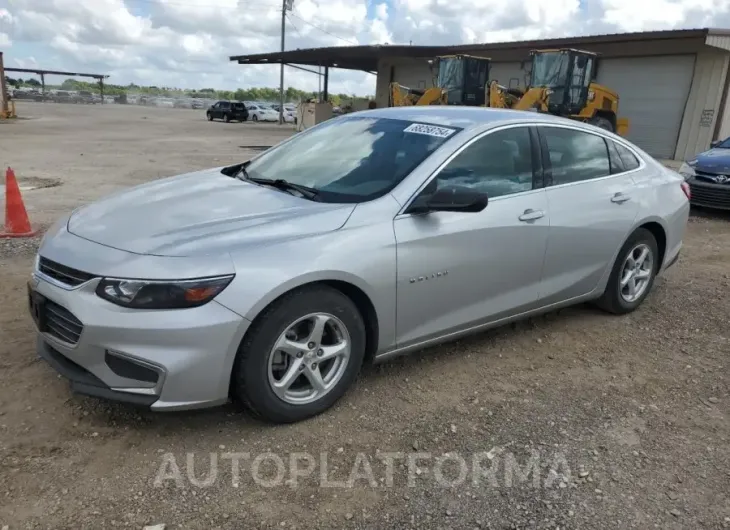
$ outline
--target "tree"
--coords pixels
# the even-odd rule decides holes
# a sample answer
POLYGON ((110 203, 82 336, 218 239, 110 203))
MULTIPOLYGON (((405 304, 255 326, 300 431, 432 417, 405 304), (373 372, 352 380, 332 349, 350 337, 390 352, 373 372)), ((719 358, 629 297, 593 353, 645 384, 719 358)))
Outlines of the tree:
POLYGON ((26 84, 35 87, 41 87, 41 82, 33 78, 29 78, 25 83, 26 84))

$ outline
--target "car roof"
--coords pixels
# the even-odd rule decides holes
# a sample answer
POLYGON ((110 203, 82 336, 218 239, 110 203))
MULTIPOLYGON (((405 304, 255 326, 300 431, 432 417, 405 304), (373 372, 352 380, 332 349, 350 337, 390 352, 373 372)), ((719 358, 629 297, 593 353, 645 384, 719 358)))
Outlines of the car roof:
POLYGON ((490 124, 497 125, 504 123, 526 122, 565 123, 581 126, 580 122, 544 113, 482 107, 438 105, 432 106, 413 106, 391 107, 362 111, 350 114, 350 116, 361 115, 421 122, 430 124, 459 127, 465 129, 475 128, 490 124))

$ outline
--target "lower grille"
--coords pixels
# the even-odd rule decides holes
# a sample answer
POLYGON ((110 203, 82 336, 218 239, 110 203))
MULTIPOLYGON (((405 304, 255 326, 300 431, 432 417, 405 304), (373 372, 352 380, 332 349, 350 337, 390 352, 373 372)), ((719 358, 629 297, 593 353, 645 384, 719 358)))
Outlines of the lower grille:
POLYGON ((67 343, 74 345, 78 343, 81 334, 83 330, 83 325, 70 311, 55 303, 47 300, 44 306, 45 314, 45 331, 51 335, 67 343))
POLYGON ((58 281, 66 285, 73 286, 77 286, 93 278, 92 274, 68 267, 48 259, 41 257, 39 259, 38 268, 41 273, 58 281))

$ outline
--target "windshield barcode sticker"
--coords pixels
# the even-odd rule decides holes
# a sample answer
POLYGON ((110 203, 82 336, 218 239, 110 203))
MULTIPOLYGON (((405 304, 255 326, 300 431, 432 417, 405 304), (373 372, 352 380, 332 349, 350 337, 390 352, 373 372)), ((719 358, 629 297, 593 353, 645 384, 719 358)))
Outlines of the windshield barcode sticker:
POLYGON ((413 123, 406 128, 403 132, 422 134, 442 138, 447 138, 455 132, 455 129, 417 123, 413 123))

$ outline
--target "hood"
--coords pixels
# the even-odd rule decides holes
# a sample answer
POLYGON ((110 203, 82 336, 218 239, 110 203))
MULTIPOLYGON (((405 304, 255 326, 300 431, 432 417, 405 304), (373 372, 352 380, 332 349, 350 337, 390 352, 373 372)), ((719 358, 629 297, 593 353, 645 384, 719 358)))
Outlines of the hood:
POLYGON ((188 256, 223 253, 248 244, 325 233, 341 228, 355 207, 351 204, 332 204, 312 202, 266 186, 260 186, 224 175, 219 168, 160 180, 130 189, 88 205, 74 212, 68 223, 68 231, 80 237, 111 247, 135 253, 165 256, 188 256))
POLYGON ((696 169, 710 173, 730 173, 730 149, 722 148, 713 148, 696 156, 697 163, 692 166, 696 169))

